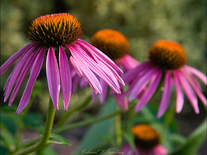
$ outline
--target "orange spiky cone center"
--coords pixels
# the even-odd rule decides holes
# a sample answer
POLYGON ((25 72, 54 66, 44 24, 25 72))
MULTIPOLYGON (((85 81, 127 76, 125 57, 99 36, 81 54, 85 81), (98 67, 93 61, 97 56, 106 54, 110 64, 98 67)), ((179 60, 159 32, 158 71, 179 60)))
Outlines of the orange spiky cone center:
POLYGON ((45 46, 50 47, 48 46, 53 46, 53 47, 72 43, 82 36, 83 32, 82 33, 82 28, 80 23, 76 18, 71 15, 67 13, 61 13, 57 14, 54 14, 42 16, 34 20, 29 28, 29 37, 31 41, 40 46, 45 46))
POLYGON ((125 36, 119 32, 114 30, 106 29, 105 30, 101 30, 97 32, 92 36, 91 40, 91 44, 99 49, 104 53, 110 58, 113 60, 116 60, 122 57, 129 52, 129 44, 125 36))
POLYGON ((149 58, 153 64, 161 68, 166 69, 177 69, 181 67, 185 64, 186 64, 187 58, 184 50, 181 45, 175 42, 162 40, 157 42, 151 47, 151 48, 149 52, 149 58))
POLYGON ((157 131, 148 125, 142 124, 140 125, 135 126, 132 130, 132 132, 135 138, 135 145, 140 148, 145 149, 150 149, 157 145, 158 144, 159 144, 160 139, 159 134, 156 132, 157 131))

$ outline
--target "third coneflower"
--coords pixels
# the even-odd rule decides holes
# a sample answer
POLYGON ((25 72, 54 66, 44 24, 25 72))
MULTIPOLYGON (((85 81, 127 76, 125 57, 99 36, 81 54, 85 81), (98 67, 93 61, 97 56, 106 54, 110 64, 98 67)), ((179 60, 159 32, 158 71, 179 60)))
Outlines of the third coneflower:
POLYGON ((207 84, 207 77, 202 73, 196 69, 186 65, 187 58, 184 50, 181 45, 175 42, 162 40, 155 43, 151 48, 149 52, 149 57, 150 61, 145 62, 140 65, 134 69, 131 70, 123 77, 126 83, 131 83, 129 88, 126 94, 130 93, 129 100, 133 100, 137 95, 140 92, 145 88, 145 91, 135 108, 136 113, 143 108, 149 101, 155 92, 161 80, 162 76, 164 76, 164 88, 160 105, 157 116, 161 117, 166 110, 170 99, 172 84, 173 80, 176 90, 176 112, 181 112, 184 102, 184 94, 182 90, 182 87, 196 113, 199 113, 198 102, 196 95, 198 96, 205 106, 207 105, 205 96, 202 93, 201 86, 197 80, 194 76, 198 77, 204 84, 207 84))

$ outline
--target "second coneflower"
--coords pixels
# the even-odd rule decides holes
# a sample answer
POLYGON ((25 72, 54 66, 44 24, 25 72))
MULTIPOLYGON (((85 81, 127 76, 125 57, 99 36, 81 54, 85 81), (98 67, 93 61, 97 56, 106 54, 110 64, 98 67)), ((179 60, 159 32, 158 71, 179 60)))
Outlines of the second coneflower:
POLYGON ((103 80, 117 93, 121 93, 118 81, 123 85, 125 84, 116 71, 122 72, 117 65, 98 49, 84 41, 79 39, 83 34, 81 25, 76 18, 69 14, 65 13, 61 14, 53 14, 39 17, 33 21, 30 27, 29 35, 32 42, 21 49, 12 56, 1 66, 0 71, 1 76, 18 58, 20 58, 6 82, 4 87, 5 93, 4 101, 6 101, 11 93, 9 107, 12 104, 29 70, 30 70, 30 76, 25 89, 18 106, 17 113, 18 114, 26 107, 30 99, 33 87, 42 67, 46 51, 46 72, 49 91, 55 109, 59 109, 58 104, 59 95, 60 89, 62 89, 64 109, 67 110, 71 94, 72 80, 72 77, 70 68, 71 64, 77 73, 85 78, 96 93, 103 93, 102 87, 97 76, 103 80))
POLYGON ((205 106, 207 105, 205 96, 202 93, 201 87, 194 75, 206 84, 207 84, 207 77, 202 73, 196 69, 186 65, 187 58, 185 53, 181 45, 175 42, 170 41, 166 41, 162 40, 164 41, 159 41, 154 44, 151 48, 149 52, 149 57, 150 61, 144 62, 134 69, 131 70, 123 77, 126 83, 131 83, 129 88, 126 94, 130 93, 129 100, 133 100, 137 95, 140 91, 141 92, 144 88, 145 90, 143 94, 135 108, 136 113, 143 108, 149 101, 155 92, 161 80, 162 76, 164 77, 164 88, 160 105, 157 116, 161 117, 167 109, 170 98, 171 92, 172 84, 174 84, 176 89, 176 112, 179 113, 182 109, 184 102, 184 94, 182 90, 182 87, 196 113, 199 113, 198 102, 196 94, 204 104, 205 106))
MULTIPOLYGON (((139 63, 134 59, 130 56, 128 55, 129 49, 129 45, 128 41, 124 35, 119 32, 115 30, 108 29, 104 29, 97 32, 92 36, 91 40, 91 44, 100 50, 110 58, 122 69, 124 73, 129 70, 136 67, 139 63)), ((104 103, 106 99, 108 92, 108 87, 105 81, 101 79, 100 78, 100 82, 103 89, 103 94, 99 94, 100 102, 100 103, 104 103)), ((128 109, 128 107, 127 100, 122 98, 119 94, 115 93, 114 96, 119 106, 126 110, 128 109)), ((80 81, 80 87, 84 87, 86 84, 83 79, 79 79, 80 81)), ((94 103, 96 100, 96 95, 93 90, 92 95, 94 103)), ((79 82, 78 81, 78 77, 74 78, 74 82, 79 82)), ((77 88, 77 83, 75 89, 77 88)), ((116 70, 117 69, 113 70, 116 71, 116 70)))

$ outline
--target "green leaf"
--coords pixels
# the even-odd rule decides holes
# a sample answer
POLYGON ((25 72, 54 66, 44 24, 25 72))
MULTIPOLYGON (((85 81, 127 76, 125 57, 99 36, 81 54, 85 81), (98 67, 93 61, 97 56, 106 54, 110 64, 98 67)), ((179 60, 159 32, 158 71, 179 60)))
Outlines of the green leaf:
POLYGON ((176 133, 172 134, 171 133, 169 140, 172 142, 182 144, 186 142, 186 138, 181 135, 180 135, 176 133))
POLYGON ((20 122, 20 118, 17 114, 8 112, 9 113, 3 113, 5 112, 1 113, 1 117, 0 121, 9 131, 14 136, 18 126, 20 122))
MULTIPOLYGON (((82 151, 85 150, 89 150, 91 149, 92 151, 101 147, 102 150, 107 144, 106 141, 104 141, 96 137, 103 136, 109 136, 113 137, 112 130, 111 126, 112 127, 115 121, 115 119, 113 118, 109 118, 111 119, 108 119, 92 125, 91 126, 88 130, 84 137, 83 137, 82 141, 78 147, 76 152, 73 154, 77 155, 82 154, 82 151)), ((101 117, 106 115, 115 111, 116 104, 114 99, 111 96, 104 104, 100 112, 99 112, 97 116, 93 116, 96 117, 101 117)))
POLYGON ((197 151, 202 144, 203 142, 206 138, 206 121, 207 119, 205 119, 201 124, 200 126, 196 128, 196 130, 192 133, 191 133, 186 142, 177 149, 169 154, 174 155, 195 155, 197 151))
POLYGON ((38 151, 37 152, 38 155, 58 155, 51 146, 47 146, 45 147, 44 147, 38 151))
POLYGON ((41 115, 34 113, 28 113, 24 118, 24 123, 26 128, 37 129, 37 130, 42 127, 43 123, 43 119, 42 119, 41 115))
POLYGON ((9 148, 13 145, 14 147, 14 138, 11 132, 1 123, 1 132, 0 136, 1 144, 7 148, 7 149, 11 149, 9 148))
POLYGON ((6 155, 8 153, 8 149, 1 145, 0 146, 0 155, 6 155))
POLYGON ((71 146, 71 143, 65 138, 60 135, 52 133, 50 135, 51 140, 52 139, 56 139, 60 141, 49 140, 48 143, 54 144, 63 145, 71 146))

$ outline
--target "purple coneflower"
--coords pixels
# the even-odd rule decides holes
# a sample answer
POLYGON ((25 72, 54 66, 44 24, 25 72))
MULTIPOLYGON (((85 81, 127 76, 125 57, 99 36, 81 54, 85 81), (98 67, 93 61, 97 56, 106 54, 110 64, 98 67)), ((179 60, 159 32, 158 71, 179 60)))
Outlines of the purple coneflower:
POLYGON ((160 137, 156 130, 154 129, 150 126, 145 124, 135 126, 132 130, 132 132, 134 136, 134 141, 136 148, 135 150, 131 148, 132 147, 128 144, 126 144, 122 147, 121 152, 122 153, 123 153, 126 155, 166 155, 168 152, 168 150, 161 145, 160 142, 160 137))
POLYGON ((61 88, 62 90, 64 109, 67 110, 71 94, 71 90, 72 84, 70 67, 72 66, 79 75, 85 78, 96 93, 103 93, 102 87, 97 77, 98 76, 102 79, 117 93, 121 93, 118 81, 124 85, 124 83, 116 71, 122 72, 115 63, 99 50, 86 42, 80 39, 83 33, 81 25, 76 18, 69 14, 65 13, 61 14, 53 14, 39 17, 33 21, 30 27, 29 35, 32 42, 21 49, 8 59, 0 68, 1 75, 19 58, 20 58, 6 82, 4 87, 5 93, 4 101, 6 101, 11 93, 9 101, 9 107, 12 104, 20 88, 20 87, 28 72, 30 69, 30 76, 23 94, 22 96, 16 113, 19 114, 27 105, 30 99, 33 87, 36 80, 42 67, 46 51, 46 72, 49 91, 51 99, 54 105, 55 109, 59 109, 58 105, 59 93, 61 88))
POLYGON ((202 93, 201 87, 194 75, 200 79, 205 84, 207 84, 207 77, 202 73, 196 69, 189 66, 185 65, 187 60, 186 55, 182 47, 178 43, 170 41, 166 41, 162 40, 164 41, 159 41, 154 44, 151 48, 149 52, 149 57, 150 61, 144 62, 134 69, 130 70, 123 78, 126 83, 131 82, 131 84, 129 88, 123 97, 130 92, 129 101, 133 100, 137 95, 140 92, 144 89, 146 89, 135 108, 136 113, 143 108, 148 102, 151 98, 155 92, 161 80, 162 76, 164 76, 164 88, 160 105, 157 117, 160 118, 164 113, 167 108, 170 99, 172 84, 174 84, 176 89, 176 112, 179 113, 182 109, 184 102, 184 95, 182 89, 182 87, 191 104, 197 114, 199 113, 198 102, 196 94, 204 104, 206 107, 206 99, 202 93))
MULTIPOLYGON (((128 55, 129 49, 129 44, 125 36, 119 32, 115 30, 108 29, 104 29, 97 32, 92 36, 91 40, 91 44, 100 50, 110 58, 122 69, 124 73, 129 70, 136 67, 139 63, 134 59, 130 56, 128 55)), ((108 87, 105 81, 101 79, 100 78, 100 83, 103 89, 103 94, 99 95, 100 102, 102 105, 105 101, 108 93, 108 87)), ((119 106, 126 110, 128 109, 127 99, 121 99, 123 98, 119 95, 121 94, 114 93, 114 96, 116 101, 119 106)), ((75 85, 74 86, 74 92, 77 88, 77 87, 79 83, 81 88, 85 87, 87 84, 83 79, 77 77, 77 75, 76 75, 73 81, 77 84, 75 85)), ((92 89, 92 97, 94 102, 96 102, 96 95, 92 89)), ((123 92, 122 87, 121 90, 123 92)))

